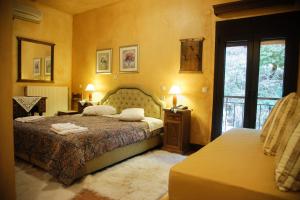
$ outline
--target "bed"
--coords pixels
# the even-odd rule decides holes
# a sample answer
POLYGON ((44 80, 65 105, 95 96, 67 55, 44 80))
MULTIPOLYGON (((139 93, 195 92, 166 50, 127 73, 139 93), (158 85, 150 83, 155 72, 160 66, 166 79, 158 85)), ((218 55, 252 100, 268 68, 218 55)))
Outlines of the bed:
POLYGON ((16 156, 44 169, 54 176, 58 181, 68 185, 72 183, 77 179, 85 175, 96 171, 153 148, 161 144, 162 126, 155 126, 151 125, 151 120, 161 121, 157 119, 162 119, 162 104, 158 99, 137 88, 119 88, 110 92, 102 99, 101 104, 114 106, 119 112, 126 108, 134 108, 132 107, 144 108, 147 119, 140 122, 127 122, 121 121, 117 118, 104 116, 93 116, 71 115, 47 117, 43 120, 37 122, 25 123, 14 121, 14 131, 15 153, 16 156), (70 122, 80 126, 88 127, 88 131, 84 133, 69 134, 64 136, 57 134, 50 130, 51 124, 58 123, 65 123, 70 122))

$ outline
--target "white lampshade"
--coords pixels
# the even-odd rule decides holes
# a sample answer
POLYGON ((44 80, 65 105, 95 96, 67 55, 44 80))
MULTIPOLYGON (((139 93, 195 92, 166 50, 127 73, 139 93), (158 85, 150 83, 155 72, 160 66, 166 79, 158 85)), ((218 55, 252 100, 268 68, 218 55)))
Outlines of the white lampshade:
POLYGON ((88 84, 85 90, 86 91, 92 92, 95 91, 95 88, 93 84, 88 84))
POLYGON ((181 88, 179 86, 175 85, 173 85, 169 91, 169 94, 176 95, 181 93, 181 88))

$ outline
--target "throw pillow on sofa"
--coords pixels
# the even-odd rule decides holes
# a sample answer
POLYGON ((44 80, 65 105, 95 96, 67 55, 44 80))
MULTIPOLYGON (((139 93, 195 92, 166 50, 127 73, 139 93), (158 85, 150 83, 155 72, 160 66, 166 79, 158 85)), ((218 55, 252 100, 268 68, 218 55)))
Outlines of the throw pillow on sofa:
POLYGON ((278 156, 277 160, 279 161, 277 164, 275 172, 275 176, 277 184, 280 190, 287 191, 300 191, 300 124, 299 122, 296 128, 290 137, 284 149, 283 153, 278 156))
POLYGON ((287 144, 289 141, 291 137, 291 136, 295 131, 300 122, 300 98, 298 98, 297 105, 295 109, 295 111, 292 117, 290 118, 289 119, 286 128, 283 133, 283 137, 281 139, 280 144, 277 150, 276 157, 275 162, 276 160, 276 164, 278 164, 281 157, 286 148, 287 144))
POLYGON ((282 101, 282 99, 278 100, 273 108, 269 114, 262 128, 261 137, 262 142, 264 142, 266 138, 267 134, 269 131, 271 124, 274 119, 275 114, 282 101))
MULTIPOLYGON (((298 98, 297 94, 295 93, 291 93, 282 99, 282 101, 279 105, 274 115, 273 121, 271 123, 269 128, 266 133, 262 133, 267 135, 263 145, 263 149, 265 154, 268 155, 276 155, 276 153, 281 141, 285 134, 284 133, 287 128, 288 123, 291 118, 294 114, 297 106, 298 98)), ((291 134, 290 132, 289 135, 291 134)))

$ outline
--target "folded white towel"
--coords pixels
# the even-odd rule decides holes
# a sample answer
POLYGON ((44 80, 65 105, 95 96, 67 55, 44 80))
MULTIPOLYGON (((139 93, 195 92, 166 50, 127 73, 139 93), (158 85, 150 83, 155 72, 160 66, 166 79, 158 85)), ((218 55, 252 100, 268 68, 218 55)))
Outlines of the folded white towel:
POLYGON ((59 123, 55 124, 52 124, 51 126, 52 128, 57 130, 58 131, 70 130, 73 129, 80 128, 80 126, 78 126, 72 123, 59 123))
POLYGON ((26 123, 27 122, 34 122, 42 120, 46 117, 44 116, 29 116, 25 117, 20 117, 15 119, 15 121, 26 123))
POLYGON ((88 131, 88 128, 84 127, 79 127, 81 128, 72 129, 61 131, 55 130, 57 129, 50 128, 50 130, 56 133, 61 135, 65 135, 73 133, 79 133, 88 131))
POLYGON ((71 133, 78 133, 88 131, 88 128, 84 127, 81 127, 76 125, 72 123, 58 123, 56 124, 52 124, 50 130, 51 130, 56 133, 61 135, 65 135, 71 133))

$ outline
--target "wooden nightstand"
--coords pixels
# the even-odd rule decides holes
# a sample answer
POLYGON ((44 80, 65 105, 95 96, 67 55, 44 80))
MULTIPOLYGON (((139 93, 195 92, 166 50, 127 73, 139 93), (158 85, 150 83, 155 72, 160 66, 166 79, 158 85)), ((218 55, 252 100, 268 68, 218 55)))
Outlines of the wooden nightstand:
POLYGON ((179 110, 175 113, 168 109, 164 109, 165 112, 164 117, 164 144, 163 149, 172 152, 183 154, 189 151, 190 128, 191 118, 191 110, 179 110))
POLYGON ((70 115, 79 114, 79 112, 77 111, 70 110, 68 111, 58 111, 57 114, 59 116, 66 115, 70 115))

